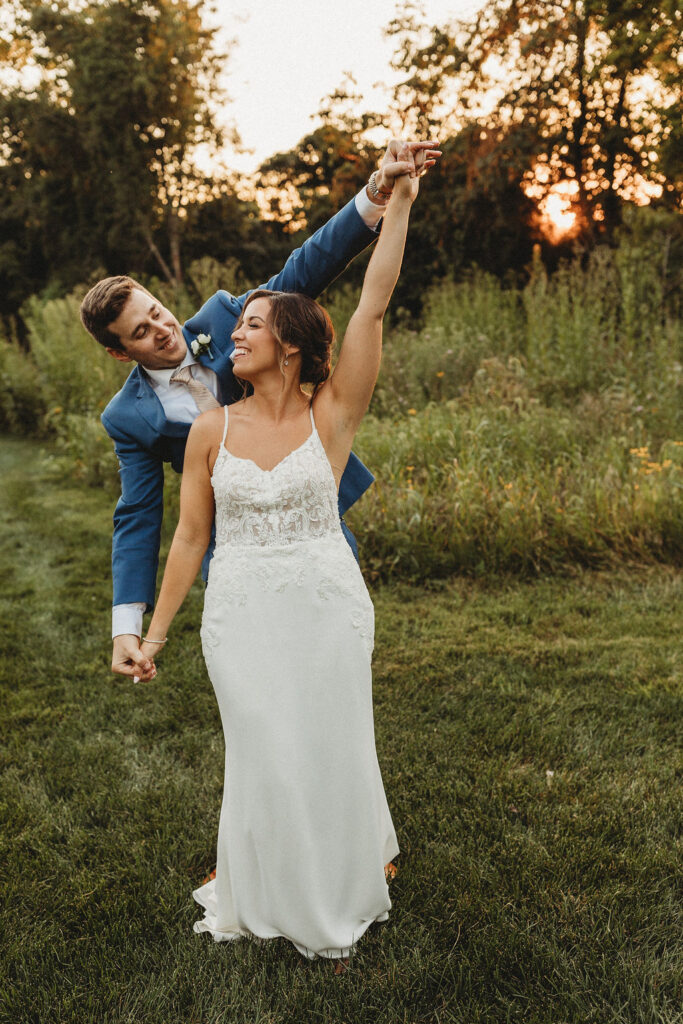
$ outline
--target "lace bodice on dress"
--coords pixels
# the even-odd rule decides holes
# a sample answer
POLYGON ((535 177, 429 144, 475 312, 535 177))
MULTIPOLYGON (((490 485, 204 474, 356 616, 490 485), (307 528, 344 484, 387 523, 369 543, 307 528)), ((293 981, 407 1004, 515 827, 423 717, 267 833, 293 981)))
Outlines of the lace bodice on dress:
POLYGON ((216 509, 216 551, 222 547, 278 547, 340 533, 336 485, 330 464, 316 429, 311 408, 311 434, 300 446, 286 456, 271 470, 263 470, 251 460, 233 456, 225 447, 228 422, 228 409, 226 405, 223 439, 213 470, 212 479, 216 509))

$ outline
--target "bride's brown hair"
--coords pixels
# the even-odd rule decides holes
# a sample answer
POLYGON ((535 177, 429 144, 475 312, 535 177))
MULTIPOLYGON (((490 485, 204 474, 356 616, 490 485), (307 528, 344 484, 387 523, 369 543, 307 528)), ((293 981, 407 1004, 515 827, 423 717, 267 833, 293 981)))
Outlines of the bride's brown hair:
POLYGON ((300 293, 275 292, 264 289, 258 289, 250 294, 242 310, 239 323, 244 319, 248 305, 257 298, 268 298, 269 305, 268 327, 280 346, 280 367, 282 371, 287 345, 296 347, 301 355, 300 383, 313 385, 313 395, 329 376, 331 364, 331 352, 335 337, 334 327, 326 310, 312 298, 300 293))

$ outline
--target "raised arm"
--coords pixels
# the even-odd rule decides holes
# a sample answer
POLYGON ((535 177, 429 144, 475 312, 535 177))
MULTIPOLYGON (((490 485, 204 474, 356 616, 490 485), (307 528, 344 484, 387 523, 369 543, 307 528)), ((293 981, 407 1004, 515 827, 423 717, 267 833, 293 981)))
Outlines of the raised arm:
MULTIPOLYGON (((174 616, 182 604, 201 566, 202 560, 209 543, 214 515, 214 502, 210 471, 210 458, 217 444, 216 414, 212 412, 199 417, 190 429, 185 455, 180 497, 180 516, 169 553, 159 596, 147 633, 150 640, 161 641, 166 638, 174 616)), ((162 650, 162 644, 143 642, 141 646, 144 655, 151 659, 162 650)), ((149 672, 140 678, 151 679, 154 672, 149 672)))
POLYGON ((396 181, 392 197, 385 214, 382 232, 367 269, 358 306, 348 325, 336 367, 328 382, 321 388, 315 400, 316 419, 324 424, 324 442, 332 463, 339 465, 346 449, 350 449, 355 433, 369 404, 380 367, 383 318, 400 272, 411 206, 418 190, 418 178, 405 175, 396 181))
MULTIPOLYGON (((351 201, 291 254, 282 270, 260 287, 276 291, 301 292, 315 298, 342 272, 352 259, 377 238, 377 223, 372 229, 359 214, 358 197, 351 201)), ((390 142, 375 176, 377 194, 374 201, 378 200, 380 205, 375 208, 378 221, 385 209, 383 197, 391 194, 396 178, 408 169, 413 173, 418 166, 425 170, 433 165, 440 152, 434 149, 434 142, 411 142, 395 139, 390 142)), ((372 193, 367 185, 363 192, 371 200, 372 193)), ((247 296, 241 296, 242 303, 247 296)))

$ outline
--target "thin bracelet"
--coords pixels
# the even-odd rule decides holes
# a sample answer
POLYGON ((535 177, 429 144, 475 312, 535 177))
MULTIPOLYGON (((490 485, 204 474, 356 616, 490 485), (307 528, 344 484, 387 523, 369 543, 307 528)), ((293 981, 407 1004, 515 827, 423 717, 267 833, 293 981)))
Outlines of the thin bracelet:
POLYGON ((145 642, 152 644, 157 644, 162 645, 167 642, 168 637, 161 640, 153 640, 147 637, 143 637, 142 639, 144 643, 145 642))

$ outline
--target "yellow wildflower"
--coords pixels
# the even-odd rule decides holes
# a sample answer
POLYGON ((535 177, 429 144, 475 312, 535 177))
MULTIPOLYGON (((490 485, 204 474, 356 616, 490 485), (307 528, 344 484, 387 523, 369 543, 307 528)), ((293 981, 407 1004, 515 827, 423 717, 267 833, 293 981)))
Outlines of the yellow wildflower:
POLYGON ((408 410, 408 414, 411 415, 415 415, 417 414, 417 410, 413 408, 411 408, 408 410))
POLYGON ((438 378, 440 378, 444 377, 444 371, 438 371, 436 374, 437 379, 438 378))

